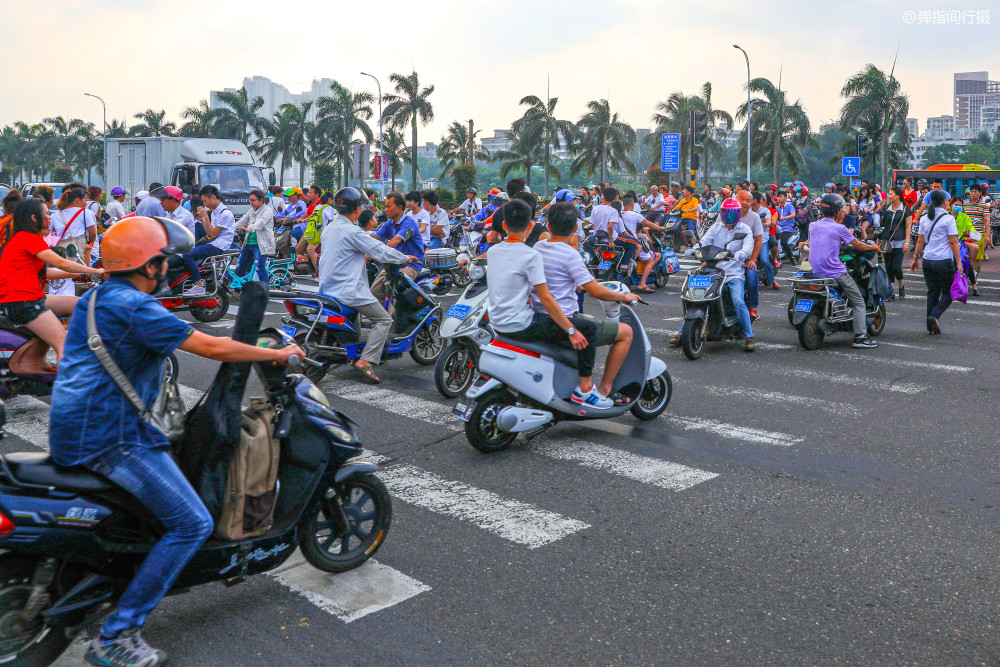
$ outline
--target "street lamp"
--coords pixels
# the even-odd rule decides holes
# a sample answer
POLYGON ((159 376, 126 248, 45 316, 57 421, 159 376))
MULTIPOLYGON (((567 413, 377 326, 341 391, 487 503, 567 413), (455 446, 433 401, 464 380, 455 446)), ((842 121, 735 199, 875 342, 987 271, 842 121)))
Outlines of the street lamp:
POLYGON ((750 70, 749 59, 746 51, 734 43, 733 47, 741 51, 745 57, 747 68, 747 93, 748 97, 747 108, 747 154, 746 179, 749 183, 750 178, 751 160, 751 126, 750 121, 751 103, 750 98, 751 94, 750 87, 750 70))
POLYGON ((383 130, 382 97, 381 87, 378 78, 373 75, 363 72, 360 73, 363 75, 372 78, 376 81, 379 95, 379 136, 380 184, 380 197, 384 200, 385 194, 384 192, 385 170, 388 166, 388 162, 385 158, 383 142, 383 130))
POLYGON ((103 123, 103 146, 102 169, 102 175, 105 182, 105 190, 107 190, 107 133, 106 110, 106 106, 104 100, 99 96, 85 92, 84 95, 98 99, 102 105, 103 123))

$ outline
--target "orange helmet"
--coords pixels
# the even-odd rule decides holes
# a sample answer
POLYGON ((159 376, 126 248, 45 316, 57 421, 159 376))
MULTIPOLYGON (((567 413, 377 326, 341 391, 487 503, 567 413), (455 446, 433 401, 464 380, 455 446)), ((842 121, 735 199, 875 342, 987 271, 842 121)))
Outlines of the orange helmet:
POLYGON ((194 236, 186 227, 174 221, 160 217, 131 217, 114 224, 103 236, 101 242, 101 259, 103 267, 109 272, 123 272, 138 269, 156 257, 189 252, 194 245, 194 236))

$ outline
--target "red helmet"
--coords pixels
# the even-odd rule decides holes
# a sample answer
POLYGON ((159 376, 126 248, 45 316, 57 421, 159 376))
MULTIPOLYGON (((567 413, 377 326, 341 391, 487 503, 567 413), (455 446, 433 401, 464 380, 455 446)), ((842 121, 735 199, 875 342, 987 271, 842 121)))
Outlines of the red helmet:
POLYGON ((778 186, 775 184, 769 184, 767 187, 768 189, 776 191, 778 190, 778 186))

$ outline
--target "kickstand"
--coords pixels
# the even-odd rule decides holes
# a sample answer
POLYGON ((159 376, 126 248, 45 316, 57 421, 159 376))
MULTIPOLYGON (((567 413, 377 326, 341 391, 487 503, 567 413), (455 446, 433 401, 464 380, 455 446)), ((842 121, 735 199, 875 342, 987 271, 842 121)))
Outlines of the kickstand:
POLYGON ((534 438, 539 435, 543 433, 555 425, 557 421, 553 420, 550 422, 535 429, 525 432, 525 440, 529 442, 534 438))

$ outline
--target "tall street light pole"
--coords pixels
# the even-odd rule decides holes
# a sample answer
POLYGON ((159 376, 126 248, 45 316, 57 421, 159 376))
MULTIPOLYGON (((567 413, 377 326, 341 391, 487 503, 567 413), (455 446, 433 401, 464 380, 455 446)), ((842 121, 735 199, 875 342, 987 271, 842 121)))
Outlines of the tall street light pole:
POLYGON ((99 96, 85 92, 84 95, 98 99, 102 105, 103 123, 103 146, 102 169, 102 177, 105 181, 105 190, 108 190, 107 183, 107 133, 106 110, 106 106, 104 100, 99 96))
POLYGON ((750 86, 750 70, 749 59, 746 51, 734 43, 733 47, 741 51, 745 57, 747 68, 747 93, 748 97, 747 106, 747 152, 746 179, 749 183, 750 178, 751 160, 751 125, 750 120, 751 104, 750 99, 751 95, 750 86))
POLYGON ((376 76, 361 71, 362 75, 372 78, 376 81, 379 97, 379 153, 380 167, 379 172, 380 176, 379 183, 380 196, 384 201, 385 195, 384 189, 385 175, 385 171, 388 166, 388 161, 385 157, 383 142, 383 125, 382 102, 382 94, 380 82, 376 76))

